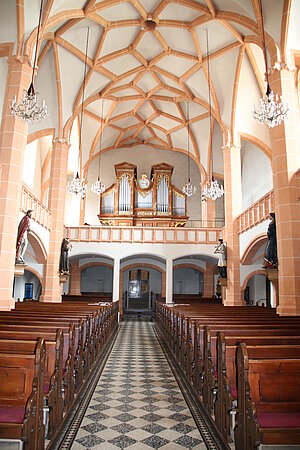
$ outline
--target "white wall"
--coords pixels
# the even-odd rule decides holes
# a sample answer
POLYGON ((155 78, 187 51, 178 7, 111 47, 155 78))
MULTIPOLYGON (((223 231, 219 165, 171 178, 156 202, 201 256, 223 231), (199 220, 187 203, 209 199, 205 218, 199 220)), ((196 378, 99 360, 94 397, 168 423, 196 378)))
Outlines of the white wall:
POLYGON ((37 300, 38 299, 40 294, 41 294, 40 287, 40 283, 38 279, 34 274, 30 272, 25 270, 24 273, 25 274, 21 277, 15 278, 14 289, 14 293, 13 297, 17 300, 19 298, 22 302, 24 297, 25 291, 25 283, 33 283, 33 299, 37 300))
MULTIPOLYGON (((149 292, 152 292, 156 294, 161 294, 161 272, 151 268, 143 267, 141 265, 140 269, 149 271, 149 292)), ((125 270, 123 273, 123 292, 128 291, 129 274, 129 270, 125 270)), ((138 267, 134 268, 138 270, 138 267)))
POLYGON ((173 294, 199 294, 201 291, 203 294, 203 273, 197 270, 190 268, 180 268, 176 269, 176 266, 173 270, 173 294))
POLYGON ((273 188, 273 182, 271 164, 267 156, 257 147, 251 143, 243 140, 241 150, 242 176, 242 205, 244 211, 246 209, 273 188))
POLYGON ((8 68, 7 65, 7 58, 6 57, 0 58, 0 124, 1 122, 3 105, 5 94, 6 85, 8 68))
POLYGON ((111 293, 112 291, 113 273, 112 269, 102 266, 95 266, 93 267, 89 267, 81 271, 81 292, 100 292, 111 293))
POLYGON ((255 305, 259 300, 263 299, 266 299, 266 277, 262 275, 255 275, 249 280, 247 285, 249 286, 249 298, 255 305))

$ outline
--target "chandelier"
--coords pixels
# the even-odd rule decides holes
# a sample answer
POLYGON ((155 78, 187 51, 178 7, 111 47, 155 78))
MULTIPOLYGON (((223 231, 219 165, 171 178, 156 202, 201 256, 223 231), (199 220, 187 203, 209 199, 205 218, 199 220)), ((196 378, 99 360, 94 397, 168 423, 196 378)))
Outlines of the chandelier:
POLYGON ((41 106, 38 105, 37 98, 37 93, 34 88, 34 80, 38 48, 42 14, 43 6, 43 0, 41 0, 41 4, 40 9, 36 43, 35 48, 35 54, 32 72, 32 76, 31 83, 28 90, 23 92, 23 99, 18 103, 16 95, 12 101, 10 107, 10 111, 13 116, 19 118, 28 125, 32 123, 37 122, 43 119, 47 116, 47 108, 44 99, 41 106))
POLYGON ((190 125, 189 118, 189 103, 187 103, 187 127, 188 141, 187 145, 188 149, 187 154, 187 181, 182 187, 182 192, 189 197, 193 195, 196 191, 196 187, 191 183, 190 172, 190 155, 189 157, 190 149, 190 132, 189 123, 190 125))
POLYGON ((72 194, 76 194, 76 195, 80 194, 83 200, 85 198, 87 190, 87 185, 84 178, 80 178, 79 173, 77 172, 73 179, 71 183, 68 183, 67 188, 68 191, 72 194))
MULTIPOLYGON (((100 138, 99 140, 100 144, 99 154, 98 165, 98 177, 96 182, 92 184, 91 189, 92 192, 98 195, 99 195, 104 192, 106 188, 105 184, 102 183, 100 176, 100 172, 101 168, 100 164, 102 145, 102 138, 104 127, 102 127, 100 138)), ((101 117, 103 121, 103 114, 104 104, 104 100, 102 100, 102 108, 101 117)))
POLYGON ((213 174, 213 164, 212 141, 212 123, 211 100, 211 86, 209 57, 208 33, 208 31, 206 28, 206 36, 207 58, 208 81, 209 93, 209 111, 210 125, 211 159, 211 170, 212 174, 211 181, 207 183, 204 187, 202 191, 202 201, 206 201, 206 199, 210 199, 214 201, 218 198, 222 197, 224 194, 224 190, 222 185, 220 186, 215 178, 213 174))
POLYGON ((267 63, 267 59, 265 37, 263 15, 262 8, 262 4, 261 0, 260 1, 260 5, 262 25, 263 43, 263 48, 265 64, 266 71, 267 87, 267 91, 260 100, 258 108, 254 107, 253 114, 253 118, 259 121, 260 124, 266 123, 270 129, 283 123, 287 116, 289 109, 288 103, 283 103, 282 96, 279 96, 272 91, 269 82, 269 77, 267 63))
MULTIPOLYGON (((87 33, 85 58, 84 70, 83 81, 82 108, 81 109, 80 130, 79 137, 78 162, 78 168, 80 165, 80 151, 82 148, 82 134, 84 109, 85 89, 86 78, 87 60, 88 51, 89 35, 89 28, 88 26, 87 33)), ((85 179, 80 177, 78 170, 75 177, 75 174, 72 182, 67 184, 67 189, 71 194, 80 195, 84 199, 86 195, 87 189, 87 184, 85 183, 85 179)))

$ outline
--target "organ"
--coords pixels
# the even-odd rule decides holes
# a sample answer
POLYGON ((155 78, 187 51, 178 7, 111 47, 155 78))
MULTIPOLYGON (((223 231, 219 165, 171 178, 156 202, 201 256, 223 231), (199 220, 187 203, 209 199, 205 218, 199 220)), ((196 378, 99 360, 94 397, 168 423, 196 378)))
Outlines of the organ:
POLYGON ((127 162, 123 162, 115 165, 116 181, 100 195, 100 212, 98 216, 101 224, 113 226, 117 225, 122 226, 134 226, 181 227, 185 225, 188 219, 187 215, 187 197, 183 192, 171 183, 171 179, 173 171, 173 166, 163 162, 152 166, 151 171, 150 178, 144 173, 137 179, 137 167, 133 164, 127 162))

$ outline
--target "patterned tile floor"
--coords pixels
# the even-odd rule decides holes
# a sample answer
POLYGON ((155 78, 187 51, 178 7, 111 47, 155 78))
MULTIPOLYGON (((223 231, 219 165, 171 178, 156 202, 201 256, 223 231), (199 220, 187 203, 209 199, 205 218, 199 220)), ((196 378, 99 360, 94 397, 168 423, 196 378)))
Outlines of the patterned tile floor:
POLYGON ((203 441, 157 339, 150 321, 123 321, 116 341, 85 414, 72 446, 72 450, 93 450, 134 449, 138 450, 151 449, 177 450, 182 449, 195 449, 203 450, 207 448, 203 441))

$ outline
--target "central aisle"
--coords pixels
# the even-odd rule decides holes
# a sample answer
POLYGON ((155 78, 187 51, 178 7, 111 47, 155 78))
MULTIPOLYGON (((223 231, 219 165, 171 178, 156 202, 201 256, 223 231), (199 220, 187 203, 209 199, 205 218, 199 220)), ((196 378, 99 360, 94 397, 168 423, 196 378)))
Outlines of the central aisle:
POLYGON ((139 450, 148 449, 167 449, 171 450, 182 449, 207 449, 202 439, 157 339, 153 329, 154 324, 149 321, 123 321, 120 326, 120 331, 86 412, 73 444, 71 450, 88 449, 96 450, 101 449, 109 450, 122 448, 139 450))

